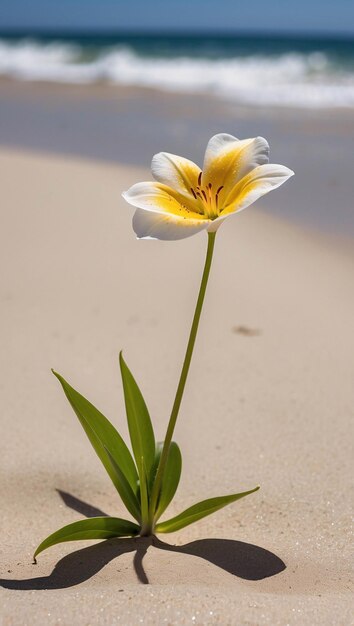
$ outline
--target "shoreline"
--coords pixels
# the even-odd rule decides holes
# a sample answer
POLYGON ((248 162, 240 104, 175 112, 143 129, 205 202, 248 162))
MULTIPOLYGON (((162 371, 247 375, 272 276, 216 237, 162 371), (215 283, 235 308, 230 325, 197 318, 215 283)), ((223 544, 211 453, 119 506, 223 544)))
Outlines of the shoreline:
POLYGON ((30 80, 0 75, 0 89, 10 89, 50 91, 57 94, 63 91, 79 96, 93 95, 105 99, 110 99, 113 94, 123 99, 132 96, 142 99, 146 96, 168 100, 193 101, 199 104, 204 103, 209 100, 213 105, 231 109, 242 115, 246 116, 258 113, 270 118, 276 118, 280 115, 291 118, 297 114, 304 117, 312 118, 314 113, 321 118, 335 117, 340 114, 346 117, 349 122, 354 120, 354 106, 329 106, 321 107, 311 106, 244 103, 229 99, 225 96, 219 96, 215 93, 204 91, 174 90, 150 86, 117 84, 107 81, 102 81, 83 83, 75 83, 46 80, 30 80))
POLYGON ((339 111, 310 111, 240 108, 212 98, 168 93, 150 90, 113 88, 106 86, 70 86, 6 82, 0 80, 0 146, 61 155, 148 168, 153 154, 162 151, 183 155, 201 164, 209 136, 219 132, 227 132, 241 138, 262 135, 268 139, 271 149, 270 161, 274 163, 282 163, 295 171, 288 194, 280 190, 267 205, 273 215, 282 217, 314 230, 335 235, 354 236, 354 215, 352 201, 354 194, 354 180, 352 174, 352 149, 354 138, 354 113, 339 111))

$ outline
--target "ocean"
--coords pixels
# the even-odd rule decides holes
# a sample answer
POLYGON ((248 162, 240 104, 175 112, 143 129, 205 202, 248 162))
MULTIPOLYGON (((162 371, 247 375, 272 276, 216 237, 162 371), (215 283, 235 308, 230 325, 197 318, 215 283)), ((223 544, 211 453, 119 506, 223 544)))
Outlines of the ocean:
POLYGON ((74 84, 106 83, 116 85, 156 88, 173 92, 192 93, 210 93, 225 100, 248 105, 311 108, 354 108, 354 38, 324 37, 267 36, 236 34, 169 34, 151 34, 36 32, 0 32, 0 75, 24 81, 44 81, 74 84))

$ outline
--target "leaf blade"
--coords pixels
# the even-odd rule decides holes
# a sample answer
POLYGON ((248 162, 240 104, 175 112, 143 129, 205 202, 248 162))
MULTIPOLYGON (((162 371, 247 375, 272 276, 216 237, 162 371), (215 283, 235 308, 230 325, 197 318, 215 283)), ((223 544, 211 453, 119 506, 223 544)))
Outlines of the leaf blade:
POLYGON ((222 496, 208 499, 200 502, 190 507, 178 515, 171 519, 156 525, 155 532, 165 533, 174 532, 209 515, 229 504, 259 490, 259 485, 256 488, 243 492, 226 496, 222 496))
MULTIPOLYGON (((155 520, 158 520, 170 504, 177 490, 180 479, 182 468, 182 456, 179 447, 176 442, 172 441, 170 445, 169 451, 162 481, 161 488, 155 515, 155 520)), ((157 443, 157 451, 156 456, 158 457, 154 462, 158 464, 159 457, 161 454, 163 442, 157 443)))
POLYGON ((144 460, 147 475, 149 475, 154 462, 155 452, 155 439, 152 424, 146 404, 141 392, 131 372, 123 359, 122 352, 120 352, 119 359, 123 385, 128 425, 133 452, 139 473, 140 483, 145 479, 145 473, 142 464, 142 457, 144 460))
POLYGON ((146 528, 146 525, 149 524, 149 503, 148 486, 147 475, 144 457, 141 457, 141 469, 140 492, 141 499, 140 500, 141 504, 141 508, 142 526, 145 532, 146 528))
POLYGON ((114 471, 117 475, 118 479, 120 483, 119 493, 126 507, 133 517, 140 523, 141 521, 141 513, 140 504, 138 499, 136 495, 133 491, 128 481, 108 449, 105 445, 104 447, 111 463, 114 471))
POLYGON ((80 520, 65 526, 51 534, 43 541, 38 546, 34 554, 34 559, 36 559, 37 555, 48 548, 59 543, 78 540, 99 539, 106 539, 116 537, 125 537, 134 536, 139 533, 139 526, 130 521, 119 518, 105 517, 97 517, 80 520))
POLYGON ((135 494, 137 489, 138 474, 133 459, 129 450, 124 441, 115 428, 109 421, 97 408, 78 392, 58 373, 52 370, 59 381, 69 402, 83 427, 96 453, 100 459, 116 488, 120 493, 120 486, 116 474, 112 469, 112 465, 103 447, 108 449, 128 481, 135 494))

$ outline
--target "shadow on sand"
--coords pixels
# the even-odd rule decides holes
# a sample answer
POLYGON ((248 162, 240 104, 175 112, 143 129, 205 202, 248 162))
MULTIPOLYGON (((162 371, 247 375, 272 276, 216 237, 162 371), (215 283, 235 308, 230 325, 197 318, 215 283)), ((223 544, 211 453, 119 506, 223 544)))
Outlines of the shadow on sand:
MULTIPOLYGON (((143 559, 149 547, 153 547, 157 549, 191 555, 204 559, 233 575, 246 580, 259 580, 275 575, 284 570, 286 566, 282 560, 273 553, 261 547, 239 541, 223 539, 204 539, 191 542, 182 546, 176 546, 168 544, 155 537, 120 538, 103 541, 97 544, 73 552, 59 560, 50 575, 20 580, 8 579, 0 579, 0 584, 3 588, 18 590, 38 590, 68 588, 79 584, 89 579, 102 569, 109 562, 125 553, 135 552, 133 562, 138 581, 147 585, 149 581, 143 566, 143 559)), ((57 490, 66 505, 87 517, 106 515, 102 511, 76 498, 70 494, 57 490)))

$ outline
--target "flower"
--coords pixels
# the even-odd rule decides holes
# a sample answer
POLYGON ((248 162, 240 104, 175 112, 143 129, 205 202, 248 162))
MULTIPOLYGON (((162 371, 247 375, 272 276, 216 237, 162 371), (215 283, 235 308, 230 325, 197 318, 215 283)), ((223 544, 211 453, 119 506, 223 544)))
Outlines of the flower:
POLYGON ((295 173, 288 168, 277 164, 269 164, 269 144, 263 137, 241 140, 224 133, 213 136, 209 141, 206 149, 202 171, 194 162, 182 157, 163 152, 157 154, 152 158, 151 170, 156 182, 143 182, 135 184, 122 194, 126 201, 137 208, 133 218, 133 228, 138 238, 149 238, 165 240, 175 240, 185 238, 204 230, 215 232, 224 220, 231 215, 244 209, 256 201, 261 196, 278 187, 295 173))

